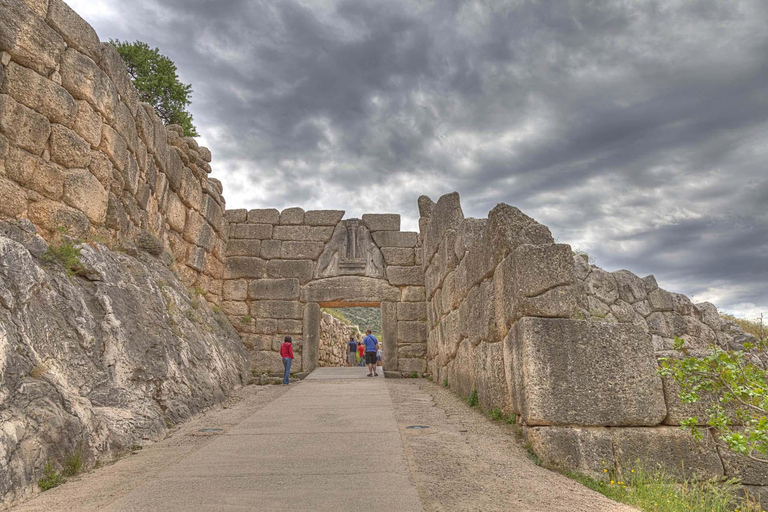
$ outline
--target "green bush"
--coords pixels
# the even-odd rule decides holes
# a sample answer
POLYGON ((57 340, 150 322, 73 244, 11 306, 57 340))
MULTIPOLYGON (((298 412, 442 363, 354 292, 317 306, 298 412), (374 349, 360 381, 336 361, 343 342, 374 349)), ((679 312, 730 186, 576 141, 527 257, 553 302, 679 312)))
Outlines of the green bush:
POLYGON ((479 404, 479 400, 477 390, 472 390, 472 391, 467 399, 467 404, 471 406, 472 407, 476 406, 479 404))
POLYGON ((449 386, 448 381, 448 379, 446 378, 444 378, 443 383, 443 387, 447 387, 446 388, 449 386))
POLYGON ((48 249, 43 255, 43 259, 49 262, 58 262, 63 266, 68 276, 77 275, 82 274, 85 270, 80 260, 80 256, 81 248, 76 246, 74 241, 70 240, 66 240, 59 243, 50 245, 48 249))
POLYGON ((46 464, 43 471, 44 475, 38 482, 38 485, 42 491, 46 491, 55 487, 56 487, 62 483, 62 475, 57 472, 53 466, 53 462, 49 460, 46 464))
POLYGON ((252 318, 250 315, 245 315, 240 318, 240 322, 243 324, 248 324, 251 322, 252 318))
POLYGON ((83 467, 82 450, 81 445, 78 445, 75 450, 67 454, 65 458, 65 463, 63 471, 64 476, 70 477, 74 476, 78 474, 82 471, 83 467))

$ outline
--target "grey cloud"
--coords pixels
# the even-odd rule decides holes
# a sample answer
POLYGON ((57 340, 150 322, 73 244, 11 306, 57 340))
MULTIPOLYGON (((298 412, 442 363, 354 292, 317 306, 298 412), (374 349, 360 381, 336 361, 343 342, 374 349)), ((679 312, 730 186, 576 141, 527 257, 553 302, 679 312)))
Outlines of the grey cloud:
POLYGON ((416 227, 416 197, 459 190, 467 215, 482 217, 498 202, 512 203, 551 227, 558 239, 594 253, 602 266, 655 274, 688 295, 722 297, 721 306, 742 312, 768 308, 766 238, 768 187, 765 177, 768 130, 768 6, 760 0, 680 0, 638 2, 524 1, 491 2, 343 1, 311 2, 138 0, 130 5, 109 0, 113 15, 101 16, 83 0, 73 0, 73 6, 94 25, 102 38, 143 39, 175 59, 183 78, 194 85, 192 113, 214 154, 214 175, 222 178, 230 207, 292 206, 342 208, 355 217, 369 210, 402 212, 406 226, 416 227))

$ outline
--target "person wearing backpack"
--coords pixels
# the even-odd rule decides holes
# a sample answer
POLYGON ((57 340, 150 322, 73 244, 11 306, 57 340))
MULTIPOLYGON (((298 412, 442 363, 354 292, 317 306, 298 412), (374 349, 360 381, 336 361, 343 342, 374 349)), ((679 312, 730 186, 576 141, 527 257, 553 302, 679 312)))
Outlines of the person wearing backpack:
POLYGON ((372 334, 369 328, 363 341, 365 348, 365 357, 366 363, 369 369, 368 377, 379 375, 376 371, 377 353, 379 343, 375 336, 372 334))

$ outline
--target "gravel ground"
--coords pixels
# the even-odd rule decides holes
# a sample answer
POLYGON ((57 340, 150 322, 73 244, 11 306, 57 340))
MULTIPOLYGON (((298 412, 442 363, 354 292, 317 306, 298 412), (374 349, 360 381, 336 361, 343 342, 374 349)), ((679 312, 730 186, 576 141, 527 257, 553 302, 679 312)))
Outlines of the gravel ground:
POLYGON ((487 419, 477 408, 472 408, 449 390, 422 379, 387 381, 412 473, 426 511, 561 511, 565 512, 594 511, 634 511, 632 507, 616 503, 568 478, 538 466, 529 457, 513 426, 487 419), (410 425, 427 425, 429 429, 405 429, 410 425))

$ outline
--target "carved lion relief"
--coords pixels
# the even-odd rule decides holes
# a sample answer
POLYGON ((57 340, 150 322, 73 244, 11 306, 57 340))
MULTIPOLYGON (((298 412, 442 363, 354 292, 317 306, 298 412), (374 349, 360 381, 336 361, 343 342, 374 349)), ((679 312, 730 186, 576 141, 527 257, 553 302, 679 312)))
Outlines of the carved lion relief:
POLYGON ((358 219, 347 219, 338 223, 331 239, 320 256, 314 274, 316 278, 341 276, 346 275, 361 275, 369 277, 386 278, 385 266, 383 255, 373 240, 370 231, 364 223, 358 219))

